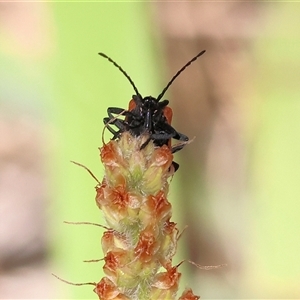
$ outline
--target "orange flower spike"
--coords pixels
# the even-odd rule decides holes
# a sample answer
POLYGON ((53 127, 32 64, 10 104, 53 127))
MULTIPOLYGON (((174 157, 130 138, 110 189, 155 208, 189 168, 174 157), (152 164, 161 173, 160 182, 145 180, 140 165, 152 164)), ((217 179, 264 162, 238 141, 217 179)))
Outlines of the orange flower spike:
MULTIPOLYGON (((123 132, 118 140, 111 141, 101 149, 101 159, 105 168, 105 176, 101 185, 96 187, 96 203, 102 211, 111 230, 105 232, 101 241, 105 258, 104 271, 107 277, 97 285, 95 290, 101 300, 174 300, 178 289, 178 285, 181 275, 178 271, 178 266, 172 267, 172 259, 176 251, 178 236, 178 230, 175 223, 170 221, 172 214, 171 205, 167 198, 169 184, 168 179, 173 175, 174 167, 172 163, 173 157, 170 148, 166 145, 158 147, 145 135, 134 137, 128 132, 123 132), (158 273, 162 268, 166 268, 166 272, 158 273)), ((187 292, 184 296, 189 297, 187 292)))

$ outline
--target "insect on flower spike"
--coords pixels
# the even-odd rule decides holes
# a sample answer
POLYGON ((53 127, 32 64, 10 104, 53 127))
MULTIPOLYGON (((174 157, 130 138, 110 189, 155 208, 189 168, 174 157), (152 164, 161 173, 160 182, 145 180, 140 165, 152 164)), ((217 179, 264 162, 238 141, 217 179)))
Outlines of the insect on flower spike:
POLYGON ((70 162, 75 163, 73 164, 77 165, 83 168, 88 171, 90 175, 94 178, 99 185, 101 184, 100 182, 94 174, 85 166, 77 162, 73 161, 70 162))
MULTIPOLYGON (((89 260, 89 262, 104 261, 103 270, 105 275, 98 283, 74 284, 67 281, 63 282, 75 285, 95 285, 94 291, 101 300, 176 300, 181 274, 178 270, 183 261, 173 267, 173 259, 176 252, 178 239, 183 235, 179 231, 175 222, 171 221, 172 215, 172 205, 167 198, 169 190, 170 179, 178 169, 178 165, 173 160, 173 154, 182 149, 190 141, 187 136, 179 132, 171 125, 173 113, 168 100, 162 98, 175 79, 192 63, 205 52, 203 50, 182 67, 172 78, 162 91, 157 98, 150 96, 142 97, 131 78, 118 64, 105 54, 99 53, 117 68, 128 80, 136 93, 132 98, 127 109, 112 106, 107 109, 107 115, 103 120, 105 127, 102 133, 103 145, 100 149, 100 158, 104 167, 104 177, 101 183, 91 171, 83 165, 72 162, 86 169, 97 182, 96 191, 96 203, 98 207, 102 211, 108 227, 103 233, 101 245, 105 258, 89 260), (104 139, 105 128, 109 130, 113 135, 112 139, 106 145, 104 139), (172 139, 178 143, 172 146, 172 139)), ((199 296, 194 296, 191 290, 187 290, 181 295, 180 300, 197 300, 199 296)))
MULTIPOLYGON (((172 154, 179 151, 184 147, 189 139, 186 135, 179 132, 171 125, 172 119, 172 109, 168 106, 169 102, 168 100, 164 100, 160 101, 168 89, 177 77, 191 64, 204 54, 206 50, 203 50, 184 65, 172 78, 167 85, 158 96, 157 98, 150 96, 142 97, 130 76, 112 59, 102 52, 98 54, 105 58, 121 71, 130 83, 136 93, 132 98, 129 104, 128 110, 116 107, 108 107, 107 112, 108 116, 103 119, 103 121, 107 128, 113 135, 113 140, 120 138, 122 133, 128 131, 133 136, 137 137, 145 134, 145 133, 149 134, 148 140, 141 146, 141 150, 146 147, 150 140, 154 141, 155 146, 161 147, 166 144, 171 149, 172 154), (183 142, 173 146, 171 144, 171 139, 173 139, 183 142), (125 120, 117 118, 120 113, 125 116, 125 120), (114 126, 118 129, 114 130, 113 126, 114 126)), ((173 166, 176 172, 180 166, 175 162, 173 162, 173 166)))

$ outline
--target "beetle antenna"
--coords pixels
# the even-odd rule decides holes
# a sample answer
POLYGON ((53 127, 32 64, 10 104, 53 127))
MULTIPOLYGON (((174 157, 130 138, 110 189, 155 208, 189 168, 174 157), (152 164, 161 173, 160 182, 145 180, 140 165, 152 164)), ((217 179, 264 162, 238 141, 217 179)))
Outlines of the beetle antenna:
POLYGON ((122 67, 115 62, 115 61, 105 54, 100 52, 101 53, 97 53, 101 56, 105 58, 121 71, 123 74, 128 80, 132 86, 136 94, 142 98, 142 97, 138 91, 138 90, 134 83, 128 74, 124 71, 122 67))
POLYGON ((165 93, 177 77, 190 65, 195 61, 202 55, 207 51, 205 50, 203 50, 194 57, 188 62, 175 74, 167 85, 158 96, 156 100, 159 102, 159 100, 163 97, 165 93))

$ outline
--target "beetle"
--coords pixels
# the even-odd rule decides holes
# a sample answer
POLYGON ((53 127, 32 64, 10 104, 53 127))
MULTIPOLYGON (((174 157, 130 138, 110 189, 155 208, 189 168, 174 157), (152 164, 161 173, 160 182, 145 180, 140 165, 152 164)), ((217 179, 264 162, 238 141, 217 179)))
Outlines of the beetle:
MULTIPOLYGON (((168 89, 176 78, 192 63, 205 53, 205 50, 203 50, 186 63, 171 79, 163 90, 156 98, 151 96, 142 97, 134 83, 130 77, 118 63, 105 54, 100 52, 99 55, 105 58, 121 71, 131 84, 136 94, 132 96, 132 99, 129 103, 128 110, 116 107, 109 107, 107 110, 108 117, 104 117, 103 121, 107 128, 113 135, 113 139, 119 138, 122 132, 129 131, 134 136, 139 136, 145 133, 149 134, 149 139, 140 147, 143 148, 152 140, 156 146, 160 147, 166 144, 170 149, 172 153, 174 153, 182 149, 189 140, 187 136, 179 132, 171 125, 172 119, 172 109, 168 106, 169 102, 168 100, 161 100, 168 89), (175 139, 182 142, 172 146, 171 144, 171 139, 175 139), (120 115, 124 115, 125 119, 118 118, 120 115), (112 128, 113 124, 117 129, 112 128)), ((179 165, 173 161, 173 165, 176 171, 179 165)))

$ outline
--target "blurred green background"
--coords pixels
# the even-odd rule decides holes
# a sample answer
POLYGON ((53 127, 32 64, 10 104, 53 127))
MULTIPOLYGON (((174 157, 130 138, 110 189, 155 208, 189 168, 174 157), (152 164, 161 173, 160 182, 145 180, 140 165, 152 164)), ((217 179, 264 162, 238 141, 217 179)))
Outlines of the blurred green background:
MULTIPOLYGON (((46 228, 43 232, 47 242, 47 265, 44 270, 45 281, 40 283, 43 289, 37 298, 55 298, 96 299, 91 286, 81 287, 67 285, 51 277, 51 272, 71 282, 98 282, 102 277, 102 263, 82 263, 83 260, 102 258, 100 243, 102 230, 96 227, 67 225, 62 221, 88 221, 104 224, 101 211, 95 206, 95 182, 85 170, 71 164, 70 160, 80 162, 92 170, 100 181, 103 176, 103 168, 100 161, 98 148, 102 143, 103 118, 109 105, 126 108, 134 90, 121 73, 97 53, 101 51, 112 57, 128 72, 143 95, 158 95, 167 81, 165 42, 154 13, 155 5, 147 2, 41 2, 37 3, 0 3, 1 24, 0 53, 0 98, 3 121, 8 115, 12 119, 25 115, 35 120, 35 125, 41 129, 40 139, 45 159, 40 163, 44 172, 46 196, 46 228)), ((225 276, 211 275, 207 272, 183 267, 182 289, 188 285, 203 298, 253 298, 300 298, 300 292, 300 239, 299 235, 300 221, 300 187, 300 143, 298 139, 300 128, 300 91, 299 87, 300 71, 300 3, 283 3, 271 3, 263 9, 267 12, 254 36, 252 52, 254 63, 250 89, 245 90, 243 112, 246 116, 242 140, 247 143, 247 196, 242 199, 245 209, 241 218, 245 223, 237 237, 242 245, 243 263, 236 281, 226 278, 226 269, 218 270, 225 276), (191 275, 197 271, 197 278, 191 275)), ((185 201, 178 196, 185 189, 185 180, 175 177, 171 184, 170 202, 174 203, 174 220, 182 228, 187 224, 183 217, 185 201)), ((188 255, 187 242, 179 240, 179 261, 188 255)), ((221 227, 223 217, 231 212, 223 211, 218 216, 221 227)), ((189 76, 189 68, 185 75, 190 84, 196 84, 189 76)), ((181 60, 176 62, 177 70, 185 61, 181 60)), ((11 291, 10 298, 18 297, 16 291, 11 291)), ((219 202, 225 207, 224 199, 219 194, 219 202)), ((189 106, 188 99, 183 99, 182 105, 189 106)), ((186 181, 196 180, 192 173, 186 181)), ((109 140, 110 134, 105 133, 105 141, 109 140)), ((194 49, 193 55, 198 53, 201 49, 194 49)), ((196 206, 201 209, 201 198, 196 206)), ((38 285, 33 279, 29 285, 38 285)), ((1 144, 6 141, 3 135, 1 144)))

